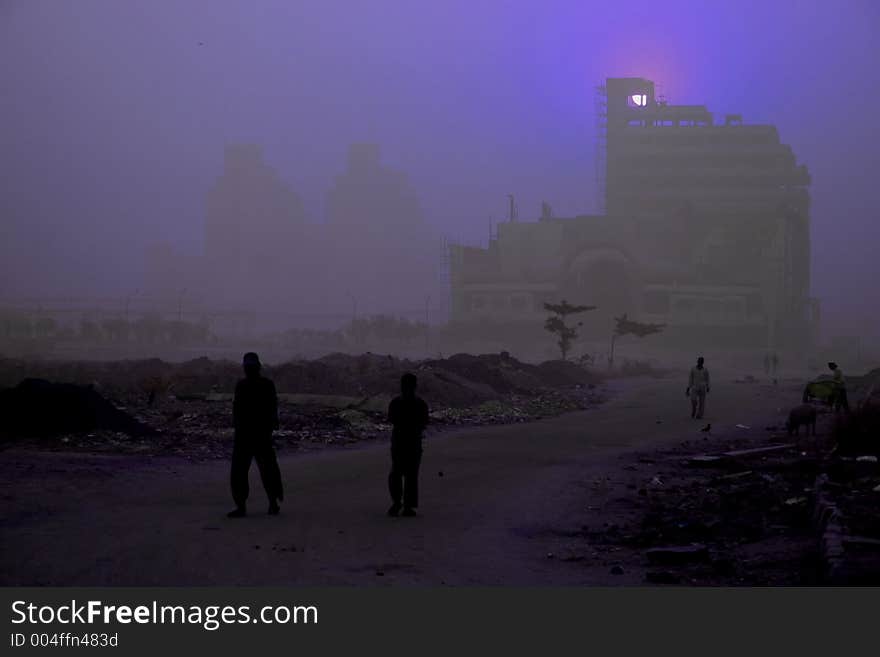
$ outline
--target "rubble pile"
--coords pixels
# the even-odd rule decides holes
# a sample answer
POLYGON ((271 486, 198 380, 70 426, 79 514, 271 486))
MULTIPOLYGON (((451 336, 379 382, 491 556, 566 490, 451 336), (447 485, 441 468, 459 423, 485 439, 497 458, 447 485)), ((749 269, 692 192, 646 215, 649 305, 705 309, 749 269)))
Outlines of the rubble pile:
MULTIPOLYGON (((432 431, 452 426, 523 422, 588 407, 601 401, 596 376, 578 365, 553 361, 539 365, 524 364, 506 354, 475 356, 461 354, 450 358, 416 362, 367 353, 358 357, 335 353, 313 361, 299 360, 265 368, 265 374, 273 379, 279 392, 280 430, 275 433, 277 448, 304 450, 347 445, 388 435, 390 430, 385 415, 390 398, 398 389, 401 372, 414 371, 419 377, 419 392, 430 403, 432 431)), ((62 409, 57 404, 44 407, 59 410, 50 417, 67 417, 63 423, 28 426, 27 421, 46 400, 31 405, 18 424, 6 420, 6 434, 20 445, 37 432, 42 440, 29 443, 42 448, 176 455, 194 459, 227 458, 232 444, 231 400, 234 386, 241 376, 240 364, 203 358, 177 364, 156 360, 83 363, 43 361, 32 363, 0 359, 0 384, 23 374, 38 373, 68 384, 51 384, 89 396, 62 409), (99 420, 77 421, 84 411, 76 406, 100 408, 99 420)), ((11 399, 11 390, 0 393, 11 399)))
POLYGON ((880 370, 875 370, 860 381, 863 396, 850 413, 834 418, 833 435, 836 447, 826 467, 816 480, 817 499, 814 520, 820 537, 819 546, 822 562, 822 575, 824 580, 836 584, 880 585, 880 521, 876 510, 880 501, 880 378, 880 370))
POLYGON ((816 459, 792 444, 781 444, 779 449, 763 451, 764 435, 727 441, 721 453, 716 443, 710 455, 701 451, 711 444, 707 441, 689 442, 673 450, 634 455, 634 462, 626 466, 627 478, 617 483, 595 482, 594 493, 603 496, 602 515, 616 517, 615 524, 584 528, 583 537, 594 551, 610 555, 627 551, 637 563, 627 566, 644 568, 644 582, 657 584, 700 585, 796 585, 810 582, 816 567, 815 537, 812 525, 812 492, 818 466, 816 459))
POLYGON ((94 431, 98 430, 118 432, 136 436, 145 436, 155 433, 152 428, 136 419, 106 400, 91 387, 66 383, 53 383, 42 379, 26 378, 15 387, 0 391, 0 438, 9 439, 18 436, 46 437, 63 433, 94 431))
MULTIPOLYGON (((547 390, 595 384, 600 380, 597 375, 571 362, 551 361, 537 365, 523 363, 503 352, 499 354, 478 355, 459 354, 443 359, 415 361, 368 353, 357 356, 337 353, 314 360, 296 360, 264 367, 266 375, 273 379, 279 392, 361 397, 386 396, 397 390, 402 372, 412 371, 418 374, 420 393, 438 407, 463 407, 513 394, 532 395, 547 390)), ((25 361, 17 359, 0 359, 0 388, 12 386, 27 377, 83 384, 94 384, 110 396, 121 397, 137 394, 157 393, 196 398, 211 393, 232 393, 242 370, 238 363, 200 358, 182 363, 168 363, 157 359, 111 362, 25 361)))
POLYGON ((880 516, 875 512, 880 501, 880 439, 874 405, 865 397, 851 415, 820 412, 819 436, 790 436, 782 428, 782 421, 766 427, 733 426, 682 443, 675 448, 627 455, 620 477, 604 477, 589 483, 592 516, 580 533, 580 539, 595 557, 626 571, 642 570, 644 583, 680 585, 731 585, 880 584, 880 516), (849 435, 848 449, 842 441, 853 426, 859 427, 859 433, 849 435))
POLYGON ((821 574, 823 581, 843 585, 880 585, 880 523, 877 516, 877 505, 880 498, 880 467, 875 457, 845 457, 834 463, 827 473, 820 474, 816 479, 815 488, 817 492, 814 519, 819 540, 819 550, 821 558, 821 574))

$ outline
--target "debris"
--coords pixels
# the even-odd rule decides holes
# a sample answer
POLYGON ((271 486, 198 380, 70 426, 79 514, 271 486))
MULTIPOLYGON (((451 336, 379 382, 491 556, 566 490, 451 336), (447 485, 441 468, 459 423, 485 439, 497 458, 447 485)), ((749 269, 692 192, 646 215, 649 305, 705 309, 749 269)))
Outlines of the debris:
POLYGON ((721 456, 707 455, 699 455, 686 459, 686 463, 705 464, 713 464, 723 460, 721 456))
POLYGON ((648 571, 645 576, 646 581, 657 584, 678 584, 681 580, 680 576, 668 571, 648 571))
POLYGON ((871 455, 864 455, 856 458, 856 461, 859 462, 878 463, 878 460, 877 456, 871 455))
POLYGON ((655 476, 650 481, 651 485, 656 486, 663 486, 664 484, 660 477, 659 476, 655 476))
POLYGON ((796 446, 793 444, 789 443, 787 444, 780 444, 757 448, 730 451, 722 453, 722 456, 730 458, 735 458, 748 457, 758 455, 764 455, 770 453, 787 450, 796 446))
POLYGON ((679 564, 707 560, 709 556, 708 549, 704 544, 693 544, 684 546, 674 546, 653 548, 646 551, 645 554, 649 562, 659 564, 679 564))
POLYGON ((843 545, 847 547, 858 547, 863 548, 880 549, 880 539, 860 536, 847 535, 842 537, 843 545))
POLYGON ((793 497, 785 500, 784 504, 788 506, 792 506, 802 504, 808 501, 808 498, 804 497, 793 497))
MULTIPOLYGON (((277 450, 312 450, 350 445, 356 442, 386 436, 390 430, 386 415, 389 394, 397 387, 400 370, 412 369, 420 371, 420 388, 432 404, 432 432, 451 426, 502 424, 527 421, 591 407, 603 398, 595 389, 596 375, 573 363, 551 362, 537 366, 492 354, 477 356, 463 354, 444 359, 416 362, 386 356, 333 354, 314 360, 296 360, 266 368, 278 389, 281 428, 275 433, 277 450)), ((231 398, 241 368, 236 362, 203 358, 181 363, 168 363, 155 359, 120 362, 48 362, 0 358, 0 385, 21 381, 22 372, 41 377, 40 385, 57 386, 88 395, 85 412, 56 411, 42 402, 30 405, 41 410, 37 416, 19 402, 17 388, 0 390, 0 441, 27 440, 34 447, 171 455, 196 460, 228 458, 232 442, 231 398), (144 386, 160 385, 164 405, 149 404, 144 386), (100 390, 81 385, 48 383, 55 380, 81 383, 100 382, 100 390), (151 435, 150 441, 131 441, 124 435, 151 435), (49 436, 58 436, 57 440, 43 442, 49 436)))
POLYGON ((754 473, 751 469, 747 471, 744 471, 736 473, 725 475, 718 478, 721 480, 734 480, 746 477, 754 473))
POLYGON ((562 561, 571 563, 576 562, 585 561, 585 556, 575 554, 571 554, 562 558, 562 561))
POLYGON ((732 560, 725 558, 720 558, 712 561, 712 568, 716 573, 729 576, 735 574, 735 565, 732 560))
POLYGON ((736 428, 743 429, 750 429, 750 426, 742 424, 735 424, 736 428))

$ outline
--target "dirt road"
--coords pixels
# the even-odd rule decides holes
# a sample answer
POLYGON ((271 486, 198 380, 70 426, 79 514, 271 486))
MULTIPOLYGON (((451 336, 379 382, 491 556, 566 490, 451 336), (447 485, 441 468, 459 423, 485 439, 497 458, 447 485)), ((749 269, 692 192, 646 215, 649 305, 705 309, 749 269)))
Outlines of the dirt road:
MULTIPOLYGON (((563 554, 567 533, 582 521, 596 481, 620 475, 627 452, 703 438, 701 423, 690 419, 682 376, 673 379, 632 381, 613 385, 611 400, 595 409, 526 424, 474 428, 437 435, 426 439, 421 481, 422 507, 418 518, 387 518, 386 478, 390 456, 385 443, 315 454, 286 456, 280 461, 287 492, 281 517, 265 516, 265 499, 254 469, 251 474, 251 517, 228 521, 227 462, 192 464, 173 460, 8 451, 0 453, 0 527, 0 583, 7 585, 200 585, 577 584, 628 583, 627 579, 608 574, 607 562, 582 555, 574 559, 563 554)), ((707 420, 717 433, 740 423, 759 425, 798 401, 792 387, 717 381, 708 400, 707 420)))

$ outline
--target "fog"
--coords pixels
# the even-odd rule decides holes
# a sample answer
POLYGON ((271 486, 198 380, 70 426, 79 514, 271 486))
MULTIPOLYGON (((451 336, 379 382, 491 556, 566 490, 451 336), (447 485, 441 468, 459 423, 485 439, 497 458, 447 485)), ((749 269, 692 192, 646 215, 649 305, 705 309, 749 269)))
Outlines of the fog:
MULTIPOLYGON (((706 104, 713 113, 740 112, 746 123, 772 123, 812 175, 812 292, 821 302, 823 336, 856 334, 877 339, 880 316, 877 246, 878 129, 870 115, 880 102, 878 79, 880 7, 874 0, 810 3, 787 1, 594 3, 545 0, 540 2, 272 0, 226 1, 3 0, 0 6, 0 153, 1 299, 123 298, 149 286, 147 255, 159 245, 184 258, 200 258, 206 249, 206 217, 229 144, 261 146, 264 163, 291 194, 302 233, 324 224, 330 230, 313 239, 332 243, 330 260, 311 248, 290 251, 300 268, 281 299, 276 284, 267 284, 262 295, 216 279, 224 308, 244 308, 246 295, 255 293, 260 310, 282 308, 301 318, 382 312, 441 322, 448 293, 438 272, 443 239, 486 245, 492 226, 507 217, 507 194, 514 194, 521 220, 537 220, 543 200, 561 217, 596 213, 594 88, 607 77, 636 76, 653 79, 671 103, 706 104), (370 230, 367 225, 333 232, 334 215, 347 216, 333 190, 345 185, 350 144, 377 143, 383 176, 415 228, 370 230), (373 252, 398 285, 370 278, 357 253, 373 252), (393 267, 409 257, 412 268, 393 267)), ((242 236, 267 243, 275 238, 242 230, 242 236)), ((229 261, 229 281, 235 281, 235 263, 229 261)), ((266 263, 267 281, 278 274, 266 263)), ((370 211, 389 214, 380 203, 370 211)))

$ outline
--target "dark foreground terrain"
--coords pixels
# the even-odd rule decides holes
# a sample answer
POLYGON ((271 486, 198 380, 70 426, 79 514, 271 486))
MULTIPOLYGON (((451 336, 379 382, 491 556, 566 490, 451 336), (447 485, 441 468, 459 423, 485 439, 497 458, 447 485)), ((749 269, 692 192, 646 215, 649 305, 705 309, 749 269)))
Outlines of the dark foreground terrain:
MULTIPOLYGON (((360 441, 342 449, 282 454, 281 463, 287 494, 281 517, 265 517, 263 494, 252 471, 251 517, 228 521, 227 463, 216 460, 197 462, 173 456, 53 451, 8 445, 0 460, 3 540, 0 549, 2 584, 61 585, 384 584, 798 584, 825 581, 836 552, 824 548, 813 517, 818 500, 816 477, 829 457, 812 450, 828 439, 827 418, 821 421, 818 441, 791 446, 781 427, 787 409, 798 401, 800 385, 716 381, 705 422, 690 420, 680 377, 632 379, 605 384, 610 400, 591 409, 526 423, 447 429, 427 437, 422 470, 422 507, 417 518, 386 518, 388 451, 383 441, 360 441), (697 456, 782 444, 771 451, 695 460, 697 456)), ((850 483, 831 482, 856 497, 880 483, 876 462, 838 460, 838 467, 862 468, 850 483)), ((869 523, 859 529, 864 553, 877 526, 869 523)), ((851 530, 843 528, 839 548, 851 530)))

